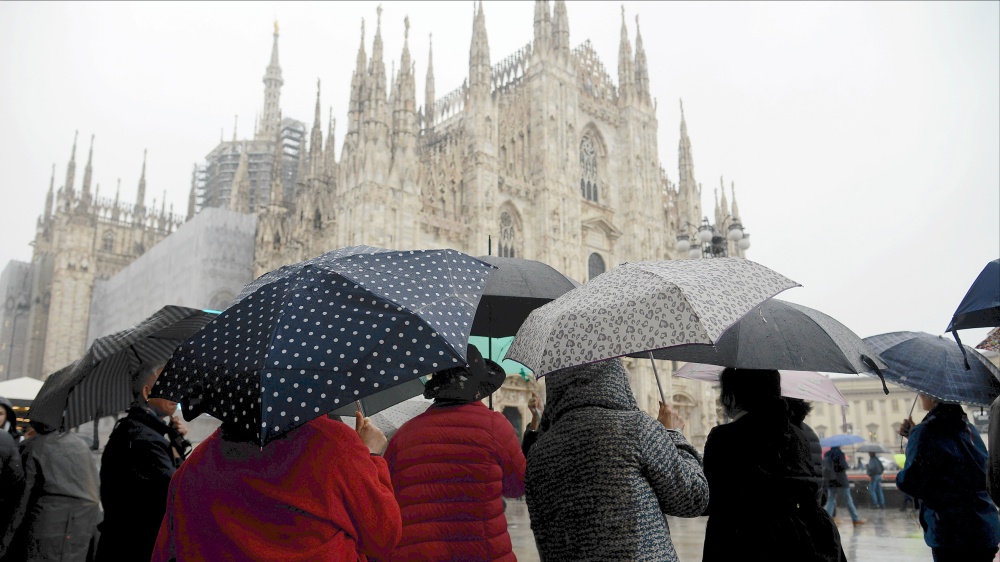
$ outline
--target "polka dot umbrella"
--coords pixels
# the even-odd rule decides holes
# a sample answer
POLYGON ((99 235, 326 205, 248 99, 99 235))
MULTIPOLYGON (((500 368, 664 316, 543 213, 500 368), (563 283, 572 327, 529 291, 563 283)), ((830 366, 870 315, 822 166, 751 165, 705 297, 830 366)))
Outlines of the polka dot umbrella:
POLYGON ((187 420, 205 412, 221 420, 228 428, 263 445, 306 422, 352 402, 424 375, 465 363, 469 333, 482 292, 494 268, 478 259, 450 249, 394 251, 365 245, 340 249, 269 272, 247 285, 227 310, 178 347, 153 389, 153 394, 180 402, 187 420))

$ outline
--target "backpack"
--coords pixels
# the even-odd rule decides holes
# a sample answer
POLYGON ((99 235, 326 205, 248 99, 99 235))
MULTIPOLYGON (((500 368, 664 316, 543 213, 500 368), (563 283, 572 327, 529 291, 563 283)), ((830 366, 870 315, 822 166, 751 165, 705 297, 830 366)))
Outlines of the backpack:
POLYGON ((823 482, 825 487, 836 486, 836 475, 833 462, 829 455, 823 457, 822 466, 822 476, 823 482))
POLYGON ((884 467, 882 463, 878 457, 872 457, 869 461, 867 467, 867 474, 869 477, 882 474, 884 471, 884 467))

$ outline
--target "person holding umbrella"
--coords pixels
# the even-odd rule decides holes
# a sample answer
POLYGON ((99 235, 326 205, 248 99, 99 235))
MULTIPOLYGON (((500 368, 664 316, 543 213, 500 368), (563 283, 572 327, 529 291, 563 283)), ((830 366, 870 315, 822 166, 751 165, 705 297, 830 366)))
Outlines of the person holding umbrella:
POLYGON ((875 451, 869 451, 869 460, 866 466, 866 472, 870 479, 870 492, 873 507, 877 509, 885 509, 885 499, 881 484, 884 467, 880 459, 875 451))
POLYGON ((913 425, 912 417, 905 419, 899 429, 899 434, 907 438, 905 467, 896 475, 896 484, 900 491, 920 501, 919 515, 925 542, 931 549, 935 562, 987 562, 993 560, 1000 543, 1000 517, 986 490, 987 453, 985 444, 959 404, 940 402, 926 393, 919 393, 919 399, 927 414, 919 424, 913 425))
POLYGON ((502 497, 516 498, 524 495, 525 459, 511 423, 501 414, 488 409, 481 401, 503 385, 506 375, 500 365, 485 359, 474 345, 468 345, 468 364, 435 373, 426 384, 424 396, 435 401, 426 411, 401 426, 390 442, 385 455, 403 522, 403 532, 397 548, 388 559, 402 561, 416 559, 434 561, 467 560, 515 560, 502 497))
POLYGON ((775 560, 846 562, 838 530, 831 517, 817 502, 819 483, 807 434, 793 421, 780 394, 780 376, 776 370, 727 369, 721 375, 721 404, 732 421, 715 427, 709 433, 704 450, 704 468, 710 491, 703 556, 704 562, 717 562, 745 559, 748 553, 765 554, 775 560))
POLYGON ((867 523, 866 519, 860 519, 851 495, 849 481, 846 472, 849 466, 848 461, 840 446, 831 446, 824 457, 824 478, 829 491, 826 506, 827 513, 832 517, 836 506, 837 496, 841 497, 846 505, 855 526, 867 523))

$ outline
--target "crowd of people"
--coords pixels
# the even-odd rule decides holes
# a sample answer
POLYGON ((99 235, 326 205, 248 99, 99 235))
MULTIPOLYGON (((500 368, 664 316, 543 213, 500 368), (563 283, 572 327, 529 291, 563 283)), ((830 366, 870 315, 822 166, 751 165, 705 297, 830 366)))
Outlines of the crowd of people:
MULTIPOLYGON (((10 404, 0 400, 0 485, 0 559, 11 562, 141 560, 170 561, 253 560, 309 561, 516 560, 506 518, 504 498, 524 497, 541 560, 678 560, 666 517, 707 517, 703 561, 728 561, 758 554, 777 560, 847 561, 833 513, 839 496, 857 525, 861 523, 842 476, 848 464, 838 447, 822 456, 818 435, 804 422, 810 404, 781 396, 778 371, 725 369, 720 378, 721 403, 727 422, 712 428, 701 452, 684 437, 685 420, 664 403, 655 419, 638 409, 623 363, 617 358, 548 374, 544 407, 535 396, 529 405, 533 417, 521 440, 508 420, 482 403, 505 382, 505 371, 470 344, 467 364, 433 374, 423 392, 433 403, 388 439, 370 419, 357 412, 353 427, 330 415, 317 418, 262 447, 243 428, 226 424, 191 451, 174 402, 149 396, 163 366, 147 367, 132 379, 133 405, 117 423, 104 450, 99 472, 88 443, 75 434, 33 423, 31 437, 20 436, 10 404)), ((918 500, 925 537, 936 562, 993 560, 1000 538, 1000 517, 985 488, 986 447, 959 407, 922 396, 927 414, 921 424, 904 423, 900 431, 909 436, 906 465, 895 478, 899 489, 918 500)))

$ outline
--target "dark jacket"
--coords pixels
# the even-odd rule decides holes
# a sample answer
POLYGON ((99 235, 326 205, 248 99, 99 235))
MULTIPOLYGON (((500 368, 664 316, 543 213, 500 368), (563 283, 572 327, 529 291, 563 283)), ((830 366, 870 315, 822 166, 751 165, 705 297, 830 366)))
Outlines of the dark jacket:
POLYGON ((168 440, 165 436, 169 428, 150 411, 140 406, 133 406, 124 418, 119 420, 111 434, 102 456, 100 475, 102 504, 104 509, 104 520, 100 527, 101 537, 97 553, 97 561, 147 560, 151 557, 157 534, 165 511, 168 485, 176 469, 168 440))
POLYGON ((0 560, 4 560, 7 544, 4 538, 8 527, 12 519, 24 486, 24 476, 19 449, 14 439, 9 433, 0 431, 0 560))
POLYGON ((828 465, 824 472, 828 475, 832 469, 832 478, 827 477, 826 485, 831 488, 849 487, 849 480, 846 472, 849 465, 846 456, 839 447, 831 447, 827 452, 824 458, 824 462, 828 465))
POLYGON ((671 431, 638 408, 620 360, 613 360, 561 370, 546 376, 547 399, 541 434, 528 453, 526 480, 526 500, 536 544, 542 561, 620 560, 677 561, 677 556, 664 515, 694 517, 700 515, 708 501, 708 487, 697 452, 678 431, 671 431))
POLYGON ((1000 541, 1000 518, 995 505, 986 492, 987 453, 984 443, 960 406, 951 404, 938 404, 928 412, 923 421, 911 429, 906 448, 906 464, 896 477, 896 485, 903 492, 919 500, 920 518, 926 544, 931 547, 995 548, 1000 541))
POLYGON ((762 405, 759 411, 747 413, 727 424, 717 426, 710 431, 705 445, 704 466, 711 492, 704 546, 703 561, 710 562, 747 559, 752 553, 763 554, 774 560, 817 561, 837 561, 846 560, 840 541, 839 533, 832 519, 816 500, 819 483, 808 440, 800 428, 788 421, 782 401, 775 398, 773 406, 762 405))
POLYGON ((96 464, 87 441, 78 434, 53 432, 34 436, 23 443, 22 459, 25 475, 25 486, 12 523, 15 529, 5 562, 36 562, 56 560, 67 562, 82 562, 86 559, 101 516, 99 500, 99 484, 96 464))
POLYGON ((987 487, 988 493, 992 500, 996 503, 1000 502, 1000 396, 992 402, 989 412, 988 433, 988 458, 987 487))
POLYGON ((818 487, 817 500, 821 506, 826 504, 826 485, 823 479, 823 455, 821 441, 819 437, 815 432, 804 420, 812 409, 812 405, 802 399, 790 398, 785 397, 784 400, 788 408, 789 421, 801 430, 808 442, 814 471, 814 479, 818 487))

